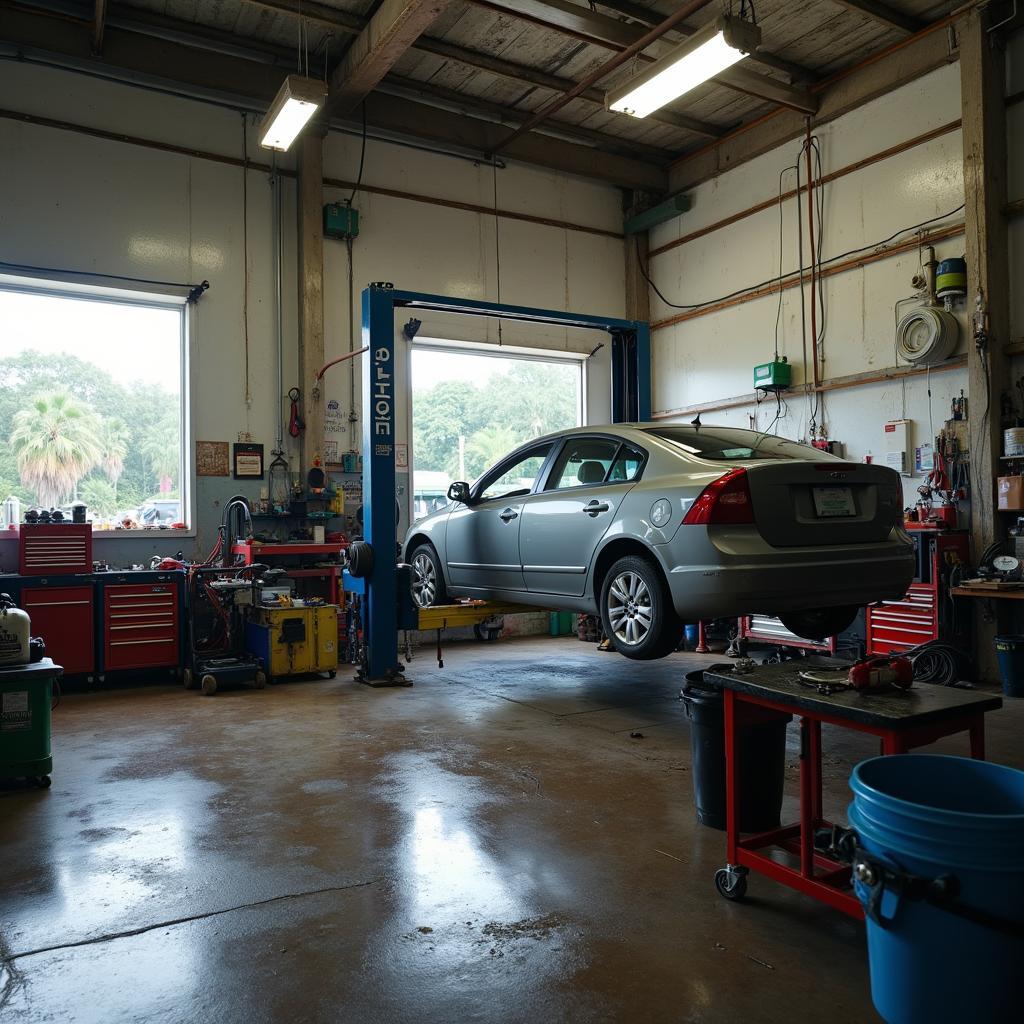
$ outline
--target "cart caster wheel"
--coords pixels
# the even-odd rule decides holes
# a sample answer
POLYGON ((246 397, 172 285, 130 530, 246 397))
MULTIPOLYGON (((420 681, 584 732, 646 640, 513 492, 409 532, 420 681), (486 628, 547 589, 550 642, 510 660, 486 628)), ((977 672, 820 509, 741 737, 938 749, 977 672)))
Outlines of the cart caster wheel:
POLYGON ((195 677, 191 669, 185 668, 182 673, 182 682, 185 689, 190 690, 196 688, 196 682, 195 677))
POLYGON ((209 674, 203 676, 201 682, 201 687, 203 694, 209 696, 214 695, 217 691, 217 682, 214 676, 209 674))
POLYGON ((253 683, 255 689, 264 689, 266 686, 268 681, 266 673, 262 671, 257 671, 254 676, 253 683))
POLYGON ((740 900, 745 896, 747 889, 746 873, 730 868, 724 868, 716 871, 714 880, 716 888, 721 896, 729 900, 740 900))
POLYGON ((35 777, 35 784, 41 788, 49 788, 52 782, 51 777, 47 775, 35 777))
POLYGON ((337 674, 336 670, 329 670, 327 674, 329 679, 333 679, 336 678, 337 674))

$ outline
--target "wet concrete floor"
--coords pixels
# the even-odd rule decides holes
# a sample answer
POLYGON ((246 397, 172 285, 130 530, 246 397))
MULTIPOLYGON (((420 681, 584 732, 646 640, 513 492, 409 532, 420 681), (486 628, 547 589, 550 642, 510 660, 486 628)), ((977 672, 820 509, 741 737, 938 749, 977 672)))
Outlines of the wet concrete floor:
MULTIPOLYGON (((761 877, 751 877, 748 901, 729 904, 715 893, 712 874, 724 861, 724 835, 694 821, 688 727, 678 696, 684 671, 720 658, 683 655, 638 665, 570 638, 451 645, 441 672, 425 648, 409 667, 413 689, 372 690, 340 677, 203 696, 164 684, 69 695, 55 713, 53 789, 0 792, 0 1021, 121 1022, 498 1022, 872 1020, 863 925, 761 877)), ((826 812, 843 818, 850 766, 877 751, 871 738, 825 729, 826 812)), ((1024 707, 989 715, 989 758, 1024 767, 1018 741, 1024 707)), ((795 807, 798 750, 790 727, 787 813, 795 807)), ((966 754, 966 737, 954 737, 934 749, 966 754)))

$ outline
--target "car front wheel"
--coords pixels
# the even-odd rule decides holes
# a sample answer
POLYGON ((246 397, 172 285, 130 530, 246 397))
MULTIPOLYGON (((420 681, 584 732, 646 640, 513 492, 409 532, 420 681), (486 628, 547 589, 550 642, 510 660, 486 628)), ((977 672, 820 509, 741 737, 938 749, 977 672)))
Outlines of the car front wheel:
POLYGON ((679 642, 682 626, 673 606, 667 586, 654 561, 640 556, 627 556, 615 562, 608 571, 602 587, 600 605, 603 629, 618 652, 633 660, 651 660, 663 657, 675 650, 679 642))
POLYGON ((425 608, 449 603, 449 600, 438 554, 431 544, 425 543, 416 546, 411 555, 410 562, 412 569, 412 590, 414 602, 418 607, 425 608))

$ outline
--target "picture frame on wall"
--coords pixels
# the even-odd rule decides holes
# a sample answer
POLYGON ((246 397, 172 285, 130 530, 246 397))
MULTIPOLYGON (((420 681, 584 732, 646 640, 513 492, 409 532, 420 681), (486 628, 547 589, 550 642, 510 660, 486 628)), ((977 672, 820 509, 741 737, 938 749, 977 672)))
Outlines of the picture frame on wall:
POLYGON ((235 479, 264 479, 264 444, 240 442, 233 445, 233 475, 235 479))

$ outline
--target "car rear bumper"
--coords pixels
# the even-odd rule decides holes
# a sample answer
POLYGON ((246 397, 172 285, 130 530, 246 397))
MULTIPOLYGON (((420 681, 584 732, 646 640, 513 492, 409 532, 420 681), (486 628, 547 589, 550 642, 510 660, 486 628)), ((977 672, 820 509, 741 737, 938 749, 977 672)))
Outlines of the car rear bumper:
POLYGON ((664 565, 676 611, 684 621, 755 614, 774 614, 814 608, 867 605, 884 598, 897 598, 905 594, 915 571, 914 560, 902 544, 870 545, 870 552, 851 555, 849 547, 834 555, 817 550, 813 557, 775 554, 771 559, 762 558, 703 565, 664 565))

